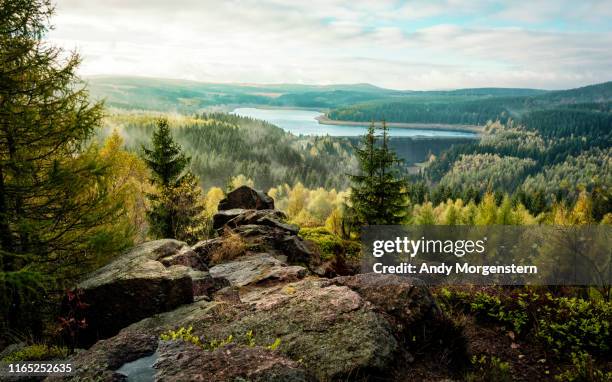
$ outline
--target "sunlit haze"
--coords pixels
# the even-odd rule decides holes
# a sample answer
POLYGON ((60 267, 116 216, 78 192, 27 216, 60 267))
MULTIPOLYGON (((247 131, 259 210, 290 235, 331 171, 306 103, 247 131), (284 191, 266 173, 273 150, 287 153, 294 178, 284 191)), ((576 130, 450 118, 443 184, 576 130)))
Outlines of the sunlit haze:
POLYGON ((209 82, 330 84, 335 83, 368 83, 394 89, 442 89, 472 87, 522 87, 552 89, 570 88, 610 80, 612 65, 612 11, 609 1, 520 1, 504 2, 481 0, 416 1, 311 0, 302 2, 278 0, 257 1, 147 0, 59 0, 53 21, 55 28, 47 37, 68 50, 75 49, 83 55, 82 75, 130 75, 185 79, 209 82))

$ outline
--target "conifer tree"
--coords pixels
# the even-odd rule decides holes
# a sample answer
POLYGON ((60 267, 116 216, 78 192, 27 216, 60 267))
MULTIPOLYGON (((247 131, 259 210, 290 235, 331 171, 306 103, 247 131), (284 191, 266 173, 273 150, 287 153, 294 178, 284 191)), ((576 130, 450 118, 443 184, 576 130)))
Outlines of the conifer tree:
POLYGON ((351 175, 352 186, 350 200, 354 211, 359 223, 368 225, 399 224, 404 221, 407 207, 407 184, 405 178, 400 174, 399 166, 401 162, 394 151, 389 146, 389 139, 388 128, 383 120, 381 131, 382 135, 377 137, 374 123, 371 124, 362 140, 362 146, 356 149, 356 153, 361 173, 356 175, 351 175))
POLYGON ((196 177, 186 169, 190 161, 182 152, 180 146, 173 140, 167 120, 160 119, 157 124, 157 128, 153 135, 151 149, 143 147, 143 157, 152 174, 151 181, 156 188, 158 192, 148 194, 151 205, 147 215, 150 226, 150 234, 157 238, 173 238, 190 242, 197 241, 205 232, 205 207, 199 185, 196 177))
MULTIPOLYGON (((62 50, 43 41, 53 10, 49 0, 0 0, 0 314, 0 331, 4 323, 13 329, 36 322, 42 309, 41 305, 48 301, 45 293, 62 289, 72 280, 89 270, 87 265, 95 261, 98 254, 93 248, 100 249, 106 233, 102 227, 111 223, 122 213, 121 203, 112 201, 105 177, 109 170, 100 160, 96 147, 85 147, 85 143, 101 123, 103 104, 90 102, 86 91, 76 74, 80 59, 76 54, 66 56, 62 50)), ((103 249, 109 254, 115 249, 112 244, 103 249)))

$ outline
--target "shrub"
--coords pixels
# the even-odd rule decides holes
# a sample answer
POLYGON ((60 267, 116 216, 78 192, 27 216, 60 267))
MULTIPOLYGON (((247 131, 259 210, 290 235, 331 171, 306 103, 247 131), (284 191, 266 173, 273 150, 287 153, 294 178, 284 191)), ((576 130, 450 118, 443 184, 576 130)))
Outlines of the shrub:
POLYGON ((556 298, 548 294, 547 296, 549 303, 542 307, 543 313, 538 322, 539 329, 537 336, 551 347, 558 354, 586 351, 592 354, 605 354, 609 352, 612 341, 611 325, 612 321, 612 303, 601 301, 592 301, 575 298, 556 298))
POLYGON ((315 243, 318 247, 324 260, 330 260, 339 255, 344 255, 352 259, 358 259, 361 251, 360 244, 354 241, 344 240, 338 236, 330 232, 324 227, 318 227, 314 228, 302 228, 298 234, 303 238, 309 240, 315 243))
POLYGON ((556 376, 555 375, 555 380, 561 382, 612 382, 612 372, 605 372, 597 368, 592 357, 587 352, 571 353, 572 361, 572 368, 556 376))
POLYGON ((32 344, 9 354, 2 359, 3 362, 37 361, 51 360, 56 359, 65 359, 69 353, 69 349, 65 347, 55 346, 50 346, 46 344, 32 344))
POLYGON ((443 309, 451 314, 456 308, 473 315, 480 321, 491 322, 508 326, 521 336, 525 336, 530 333, 560 357, 568 356, 573 352, 587 352, 595 356, 609 354, 612 341, 612 303, 601 299, 593 300, 571 297, 556 297, 548 293, 538 293, 534 288, 490 288, 473 292, 467 292, 450 288, 441 288, 436 293, 443 309))
POLYGON ((487 382, 491 381, 502 382, 513 382, 510 364, 506 362, 502 361, 498 358, 493 356, 489 357, 485 355, 479 357, 473 356, 472 359, 472 366, 475 370, 467 374, 465 380, 468 382, 487 382))
POLYGON ((228 229, 226 229, 223 235, 224 239, 222 243, 211 255, 211 264, 219 264, 228 261, 232 260, 244 254, 245 254, 247 246, 242 237, 228 229))

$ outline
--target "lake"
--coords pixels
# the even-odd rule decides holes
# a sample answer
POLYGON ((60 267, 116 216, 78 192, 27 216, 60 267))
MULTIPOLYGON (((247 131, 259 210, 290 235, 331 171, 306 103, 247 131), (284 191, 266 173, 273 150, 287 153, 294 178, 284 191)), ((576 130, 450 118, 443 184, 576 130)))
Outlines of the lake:
MULTIPOLYGON (((292 109, 270 109, 248 108, 237 108, 231 113, 241 116, 264 120, 277 126, 295 135, 319 135, 342 136, 358 136, 363 135, 367 130, 367 126, 337 125, 333 125, 321 124, 315 119, 323 114, 315 111, 292 109)), ((475 137, 476 133, 468 132, 427 129, 426 127, 421 129, 394 127, 390 127, 389 132, 392 137, 475 137)))

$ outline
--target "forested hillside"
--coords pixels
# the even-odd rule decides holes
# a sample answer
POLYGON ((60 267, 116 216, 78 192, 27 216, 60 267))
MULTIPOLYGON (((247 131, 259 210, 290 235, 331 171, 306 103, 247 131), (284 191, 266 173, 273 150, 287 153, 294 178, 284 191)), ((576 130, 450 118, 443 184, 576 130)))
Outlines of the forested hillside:
POLYGON ((504 91, 484 91, 485 89, 464 90, 444 93, 425 92, 393 99, 378 100, 339 108, 330 111, 327 116, 331 119, 353 121, 368 121, 385 119, 390 122, 470 124, 484 125, 489 120, 500 120, 504 122, 510 119, 521 119, 525 114, 535 110, 556 108, 565 109, 578 109, 602 111, 609 110, 609 103, 612 98, 612 82, 605 83, 568 90, 541 93, 508 89, 504 91))
MULTIPOLYGON (((582 130, 576 127, 581 122, 561 124, 555 124, 543 119, 541 131, 511 122, 504 124, 499 122, 491 123, 485 128, 485 134, 479 142, 456 146, 445 152, 433 161, 425 171, 425 177, 430 184, 437 184, 450 195, 482 194, 488 190, 500 192, 515 193, 522 198, 522 203, 535 213, 542 212, 542 203, 549 206, 554 202, 574 202, 581 190, 604 195, 607 201, 610 195, 609 185, 612 184, 612 152, 610 147, 611 135, 609 116, 601 116, 602 124, 585 124, 582 130), (530 195, 530 199, 523 196, 530 195)), ((550 121, 554 121, 555 115, 552 111, 550 121)))
MULTIPOLYGON (((284 183, 293 184, 300 182, 309 187, 344 188, 348 187, 347 173, 356 165, 351 153, 351 143, 348 139, 325 137, 296 137, 267 122, 221 113, 212 113, 191 117, 176 115, 170 118, 171 130, 175 139, 184 149, 187 155, 191 157, 191 171, 200 178, 202 186, 206 188, 214 186, 225 188, 231 178, 240 174, 254 180, 258 188, 267 189, 284 183)), ((105 119, 105 131, 101 136, 109 135, 116 128, 126 141, 126 146, 130 151, 139 152, 142 145, 148 143, 159 114, 117 113, 105 119)))

